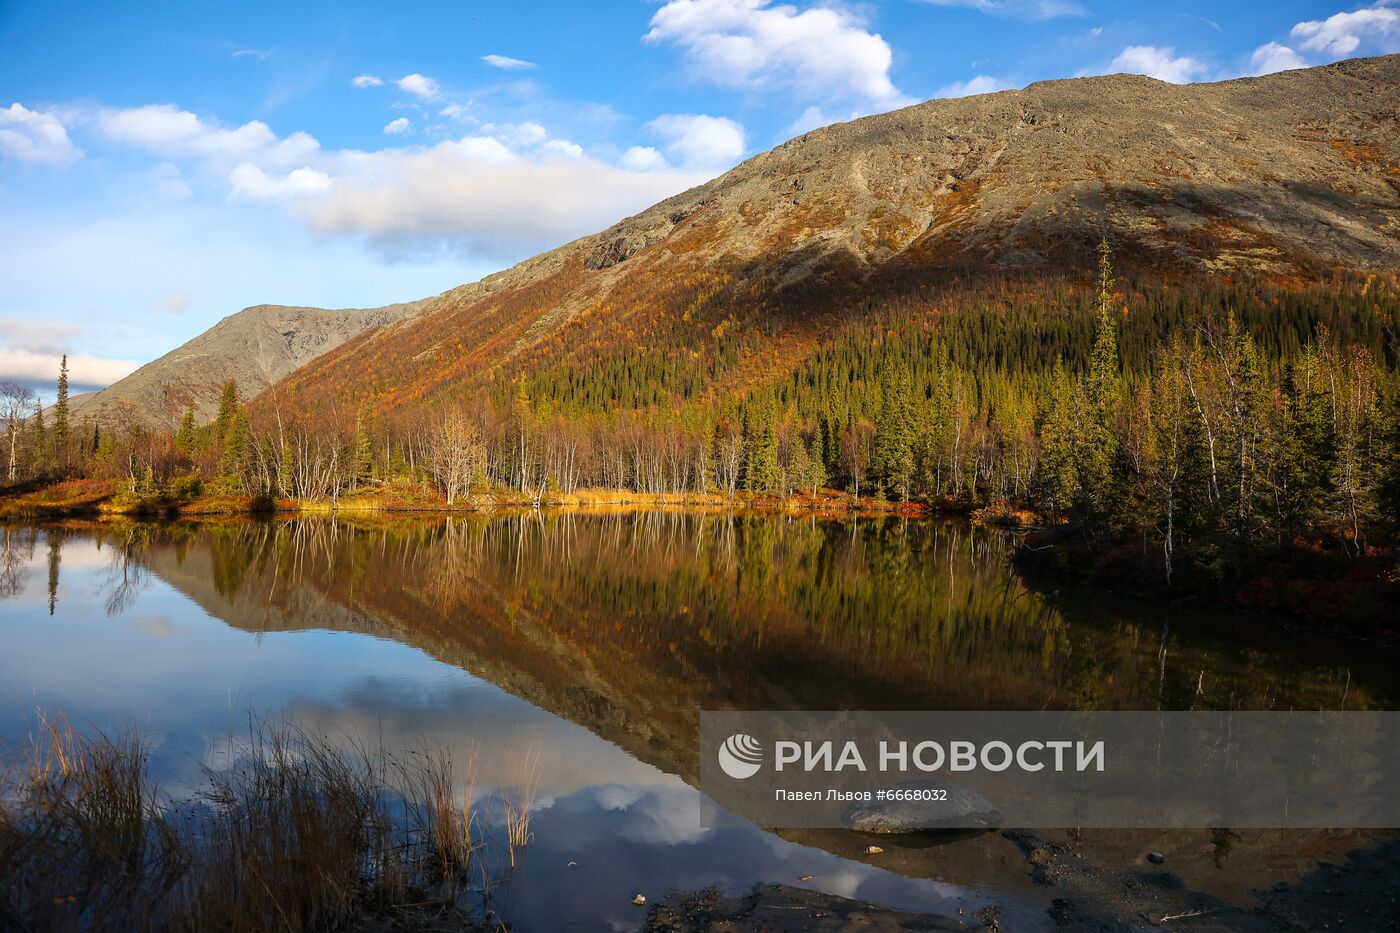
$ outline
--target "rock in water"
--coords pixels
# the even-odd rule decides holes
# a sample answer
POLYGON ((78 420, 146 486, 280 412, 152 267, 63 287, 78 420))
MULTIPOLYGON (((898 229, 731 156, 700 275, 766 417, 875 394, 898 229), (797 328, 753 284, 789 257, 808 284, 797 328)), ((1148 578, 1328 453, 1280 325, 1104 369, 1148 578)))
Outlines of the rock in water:
POLYGON ((858 832, 880 834, 894 834, 965 828, 976 829, 992 829, 1000 826, 1002 815, 992 804, 980 795, 955 783, 937 780, 925 780, 899 784, 892 790, 925 791, 945 791, 946 799, 879 800, 854 804, 842 815, 845 827, 858 832))

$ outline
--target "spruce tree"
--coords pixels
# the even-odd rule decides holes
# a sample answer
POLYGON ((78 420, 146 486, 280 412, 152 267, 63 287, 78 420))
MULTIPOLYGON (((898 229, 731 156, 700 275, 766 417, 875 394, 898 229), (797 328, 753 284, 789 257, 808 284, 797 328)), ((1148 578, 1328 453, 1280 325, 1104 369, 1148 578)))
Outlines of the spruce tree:
POLYGON ((69 421, 70 413, 68 367, 66 353, 61 358, 60 371, 57 383, 56 400, 54 407, 54 418, 53 439, 56 463, 60 472, 66 472, 68 463, 69 421))
POLYGON ((193 453, 195 442, 195 423, 193 403, 191 402, 184 414, 175 437, 175 444, 177 451, 188 456, 193 453))
POLYGON ((1290 365, 1285 384, 1286 404, 1282 456, 1279 461, 1276 499, 1279 516, 1285 530, 1294 531, 1320 514, 1326 504, 1337 454, 1337 445, 1329 398, 1323 387, 1317 355, 1309 348, 1300 359, 1290 365))
POLYGON ((1390 517, 1391 523, 1400 523, 1400 392, 1396 392, 1389 401, 1382 426, 1377 459, 1378 472, 1377 499, 1381 514, 1390 517))
POLYGON ((872 457, 874 470, 884 492, 892 493, 907 501, 914 474, 913 420, 910 401, 908 372, 902 360, 886 365, 883 376, 882 405, 876 424, 875 447, 872 457))
POLYGON ((239 398, 237 384, 235 380, 228 380, 222 388, 218 412, 213 427, 213 438, 216 444, 223 444, 236 419, 239 409, 239 398))
POLYGON ((769 492, 775 490, 780 480, 780 470, 778 460, 778 444, 772 421, 772 415, 765 405, 757 405, 748 414, 749 431, 748 440, 748 460, 746 474, 746 488, 753 492, 769 492))
POLYGON ((1118 325, 1113 315, 1114 280, 1111 263, 1111 252, 1106 239, 1100 244, 1098 306, 1099 316, 1084 392, 1085 407, 1077 441, 1077 493, 1073 499, 1082 519, 1097 523, 1108 515, 1114 495, 1114 466, 1118 450, 1115 422, 1123 397, 1121 365, 1117 339, 1118 325))

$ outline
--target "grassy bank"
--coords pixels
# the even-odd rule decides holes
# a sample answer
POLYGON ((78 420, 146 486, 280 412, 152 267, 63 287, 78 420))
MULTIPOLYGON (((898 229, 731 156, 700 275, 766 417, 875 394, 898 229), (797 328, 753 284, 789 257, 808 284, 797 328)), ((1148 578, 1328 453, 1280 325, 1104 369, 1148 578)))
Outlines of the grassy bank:
POLYGON ((490 890, 498 883, 489 864, 512 866, 529 838, 530 796, 515 798, 507 810, 506 857, 486 858, 483 824, 471 804, 454 796, 451 759, 444 753, 414 754, 402 759, 358 749, 345 751, 290 727, 255 726, 231 768, 205 770, 205 782, 193 800, 179 803, 162 796, 149 777, 147 750, 137 736, 84 736, 66 723, 46 724, 28 747, 4 758, 0 778, 0 928, 18 930, 322 930, 349 926, 411 928, 450 922, 454 929, 488 929, 490 890))
POLYGON ((481 490, 448 504, 445 498, 418 485, 390 484, 367 486, 331 499, 285 499, 209 494, 177 495, 169 493, 139 494, 128 491, 125 484, 110 480, 71 480, 47 484, 36 484, 0 490, 0 518, 40 520, 97 517, 160 518, 289 513, 313 515, 376 512, 461 513, 532 507, 597 508, 678 508, 719 512, 793 512, 831 514, 870 513, 914 515, 928 514, 929 509, 921 504, 893 502, 826 489, 783 497, 740 491, 731 496, 714 493, 642 493, 626 490, 591 488, 568 492, 546 491, 539 496, 501 489, 481 490))

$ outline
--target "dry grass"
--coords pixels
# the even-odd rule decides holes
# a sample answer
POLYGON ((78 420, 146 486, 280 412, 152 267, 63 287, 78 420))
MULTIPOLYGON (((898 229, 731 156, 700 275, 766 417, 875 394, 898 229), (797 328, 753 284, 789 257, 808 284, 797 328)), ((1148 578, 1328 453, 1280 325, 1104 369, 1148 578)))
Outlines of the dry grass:
MULTIPOLYGON (((493 881, 488 860, 480 858, 484 835, 469 792, 459 800, 453 789, 451 757, 444 751, 393 757, 354 746, 347 752, 291 727, 254 723, 233 767, 206 771, 206 784, 192 801, 181 805, 160 798, 147 775, 147 750, 136 734, 83 736, 66 721, 44 722, 36 739, 0 769, 0 930, 332 930, 369 919, 431 915, 460 929, 487 929, 484 921, 493 881)), ((528 843, 534 783, 525 797, 503 799, 512 869, 518 849, 528 843)))

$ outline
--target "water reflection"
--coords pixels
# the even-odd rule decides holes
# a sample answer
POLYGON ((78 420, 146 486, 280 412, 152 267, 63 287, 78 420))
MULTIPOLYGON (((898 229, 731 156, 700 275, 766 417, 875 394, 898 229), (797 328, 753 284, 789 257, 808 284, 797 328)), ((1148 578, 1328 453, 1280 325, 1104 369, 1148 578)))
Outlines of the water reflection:
POLYGON ((1006 568, 1009 539, 959 524, 889 520, 840 522, 665 513, 588 515, 538 514, 348 524, 340 521, 0 528, 0 740, 22 741, 37 707, 105 726, 135 723, 158 743, 153 762, 166 789, 193 787, 204 763, 216 762, 250 708, 287 715, 322 734, 362 737, 389 747, 481 748, 470 780, 485 791, 517 781, 518 751, 533 749, 543 762, 536 839, 509 914, 521 929, 555 929, 570 916, 627 928, 641 921, 629 895, 720 882, 738 890, 758 880, 796 881, 897 906, 950 913, 993 897, 1027 924, 1044 920, 1039 892, 997 836, 951 845, 906 871, 956 883, 902 878, 853 858, 848 840, 809 833, 802 846, 728 818, 694 788, 699 708, 1363 708, 1394 706, 1386 656, 1339 646, 1243 640, 1226 617, 1185 618, 1172 610, 1058 600, 1028 589, 1006 568))

